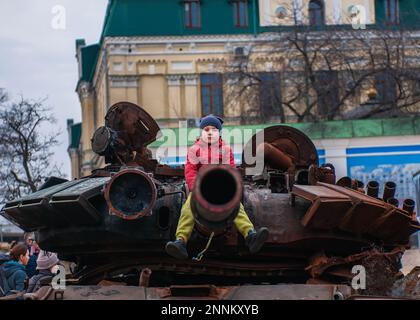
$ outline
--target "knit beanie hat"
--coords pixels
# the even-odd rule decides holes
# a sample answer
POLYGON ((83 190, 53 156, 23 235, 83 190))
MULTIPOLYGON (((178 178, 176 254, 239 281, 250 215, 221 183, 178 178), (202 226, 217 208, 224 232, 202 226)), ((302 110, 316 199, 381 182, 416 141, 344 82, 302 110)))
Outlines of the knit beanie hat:
POLYGON ((211 114, 204 117, 200 120, 200 128, 202 129, 206 127, 207 126, 212 126, 216 127, 219 131, 222 129, 222 125, 224 121, 219 117, 218 117, 211 114))
POLYGON ((37 259, 37 270, 45 270, 49 269, 55 265, 59 262, 59 260, 56 253, 49 252, 42 250, 41 251, 37 259))

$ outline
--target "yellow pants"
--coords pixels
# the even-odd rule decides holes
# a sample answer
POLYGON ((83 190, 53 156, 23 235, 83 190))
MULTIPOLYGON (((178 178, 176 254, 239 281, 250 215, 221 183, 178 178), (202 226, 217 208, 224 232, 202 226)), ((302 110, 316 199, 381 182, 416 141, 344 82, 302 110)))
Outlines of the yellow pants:
MULTIPOLYGON (((192 192, 188 197, 181 210, 181 214, 179 220, 176 232, 176 239, 181 239, 185 242, 187 242, 193 230, 194 226, 194 219, 190 204, 192 192)), ((250 230, 255 229, 247 214, 246 213, 242 203, 241 202, 238 214, 234 221, 235 226, 245 239, 246 238, 250 230)))

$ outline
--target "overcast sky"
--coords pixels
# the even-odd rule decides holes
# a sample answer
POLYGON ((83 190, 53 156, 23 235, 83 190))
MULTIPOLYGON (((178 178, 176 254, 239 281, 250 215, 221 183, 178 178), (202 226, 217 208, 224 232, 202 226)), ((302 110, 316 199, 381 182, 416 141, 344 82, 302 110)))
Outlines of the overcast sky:
POLYGON ((108 0, 35 0, 0 0, 0 88, 5 88, 11 95, 12 99, 21 94, 25 97, 35 99, 48 97, 47 104, 52 107, 54 114, 58 120, 57 125, 62 132, 59 138, 60 145, 55 152, 55 156, 53 160, 62 165, 63 170, 70 178, 70 163, 67 152, 68 138, 66 127, 66 120, 71 117, 77 122, 81 120, 80 104, 75 89, 78 78, 78 71, 75 56, 75 40, 79 38, 85 38, 88 44, 97 43, 100 36, 108 0))

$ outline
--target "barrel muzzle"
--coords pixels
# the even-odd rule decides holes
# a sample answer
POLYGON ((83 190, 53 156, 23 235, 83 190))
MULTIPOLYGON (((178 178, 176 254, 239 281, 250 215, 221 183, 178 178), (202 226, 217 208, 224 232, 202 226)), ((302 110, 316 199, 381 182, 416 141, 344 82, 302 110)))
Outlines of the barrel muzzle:
POLYGON ((351 183, 351 187, 353 190, 360 191, 364 193, 363 187, 364 189, 364 183, 362 181, 355 179, 353 179, 351 183))
POLYGON ((352 179, 349 177, 346 176, 341 178, 337 181, 336 185, 337 184, 339 186, 343 187, 352 188, 352 179))
POLYGON ((393 198, 389 198, 387 201, 387 203, 388 203, 398 208, 399 204, 399 200, 395 198, 391 197, 393 198))
POLYGON ((388 200, 388 199, 393 198, 395 194, 396 190, 396 185, 394 182, 390 181, 386 182, 385 184, 383 196, 383 199, 386 203, 388 200))
POLYGON ((196 221, 207 229, 214 230, 225 229, 228 223, 234 220, 237 215, 243 191, 242 180, 238 170, 228 165, 209 165, 201 169, 198 174, 196 180, 192 193, 191 205, 196 221))
POLYGON ((405 199, 403 203, 403 210, 407 211, 410 215, 414 212, 415 202, 414 200, 410 199, 405 199))
POLYGON ((110 210, 110 214, 115 215, 125 220, 134 220, 144 216, 150 215, 153 208, 156 202, 157 196, 157 191, 156 186, 152 178, 144 171, 137 169, 124 169, 115 174, 105 187, 104 192, 104 196, 110 210))
POLYGON ((378 198, 379 190, 379 183, 376 181, 369 181, 367 185, 367 195, 376 198, 378 198))

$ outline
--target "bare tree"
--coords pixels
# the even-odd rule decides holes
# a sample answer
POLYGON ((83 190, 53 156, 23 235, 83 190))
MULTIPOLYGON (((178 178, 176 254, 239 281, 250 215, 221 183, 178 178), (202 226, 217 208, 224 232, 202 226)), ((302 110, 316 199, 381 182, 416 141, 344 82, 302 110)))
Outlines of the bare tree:
POLYGON ((296 12, 299 8, 289 8, 294 14, 295 25, 285 31, 268 33, 246 48, 246 54, 234 51, 224 66, 226 100, 245 107, 247 112, 241 110, 242 122, 253 121, 264 122, 275 117, 282 122, 289 120, 301 122, 353 118, 367 118, 375 116, 393 116, 403 113, 410 114, 419 112, 420 98, 420 52, 417 41, 410 30, 381 28, 362 30, 330 26, 326 27, 318 27, 304 24, 298 21, 296 12))
POLYGON ((57 121, 51 114, 49 108, 44 106, 45 100, 35 101, 28 100, 21 97, 19 101, 15 102, 7 101, 5 90, 1 90, 0 95, 4 97, 2 103, 0 103, 0 181, 2 181, 0 188, 0 202, 6 201, 36 191, 46 178, 53 175, 63 176, 58 167, 52 161, 53 152, 52 148, 58 144, 57 137, 59 133, 55 132, 48 134, 42 132, 49 129, 57 121))

